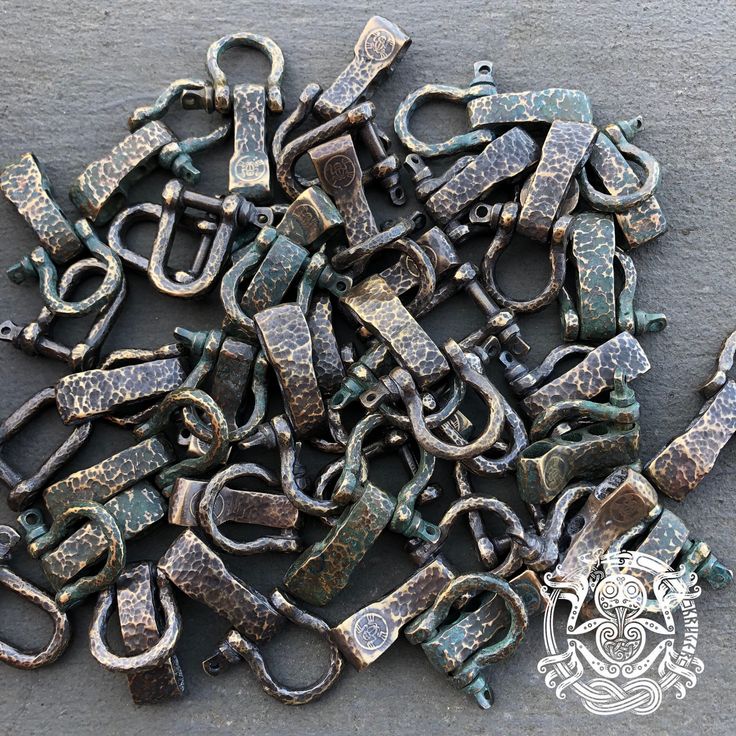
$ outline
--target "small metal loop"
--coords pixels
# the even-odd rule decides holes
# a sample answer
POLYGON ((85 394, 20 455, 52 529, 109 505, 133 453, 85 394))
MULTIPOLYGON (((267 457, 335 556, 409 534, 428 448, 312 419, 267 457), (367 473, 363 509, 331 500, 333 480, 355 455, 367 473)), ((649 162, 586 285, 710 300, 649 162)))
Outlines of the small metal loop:
POLYGON ((101 570, 93 575, 80 577, 60 588, 54 598, 60 610, 65 611, 92 593, 111 585, 125 566, 126 548, 122 533, 113 516, 99 503, 89 501, 77 503, 68 507, 54 520, 48 532, 37 538, 28 545, 29 554, 36 559, 53 546, 61 542, 68 529, 80 519, 86 519, 93 523, 105 539, 107 554, 106 560, 101 570))
POLYGON ((595 189, 589 180, 584 166, 578 175, 581 195, 593 208, 604 212, 621 213, 642 203, 653 195, 660 181, 660 166, 656 159, 647 152, 631 143, 630 139, 642 126, 642 119, 639 117, 632 120, 613 124, 605 127, 599 135, 607 135, 613 142, 624 156, 640 166, 644 171, 644 181, 636 191, 617 195, 605 194, 595 189))
POLYGON ((219 673, 221 664, 229 665, 239 660, 246 662, 268 695, 287 705, 302 705, 316 700, 332 687, 342 672, 344 661, 337 646, 331 641, 329 625, 321 619, 300 608, 284 594, 276 589, 269 598, 275 609, 297 626, 314 632, 326 641, 329 647, 329 663, 326 671, 316 682, 301 688, 292 688, 279 683, 272 675, 258 646, 233 630, 229 632, 226 640, 220 648, 221 654, 203 663, 206 673, 213 675, 219 673), (214 662, 217 668, 211 667, 214 662))
POLYGON ((278 487, 279 483, 278 478, 270 471, 259 465, 251 463, 237 463, 224 469, 213 476, 202 493, 198 507, 198 516, 201 526, 209 536, 217 547, 231 554, 238 555, 246 555, 267 552, 298 552, 302 547, 300 539, 295 534, 263 536, 255 540, 240 542, 231 539, 221 532, 217 524, 216 515, 216 503, 223 489, 228 482, 243 477, 250 477, 258 479, 272 488, 278 487))
POLYGON ((281 90, 281 82, 284 71, 284 59, 280 48, 273 40, 263 35, 245 32, 241 32, 221 37, 210 45, 207 52, 207 70, 214 88, 214 106, 217 111, 223 114, 228 114, 232 108, 231 91, 225 74, 220 66, 220 58, 223 52, 234 47, 247 47, 256 49, 265 55, 271 63, 271 69, 267 79, 267 102, 269 110, 274 113, 281 113, 283 109, 283 100, 281 90))
POLYGON ((114 586, 110 586, 99 594, 89 626, 89 643, 90 653, 102 666, 111 671, 131 674, 149 671, 162 664, 173 655, 182 631, 182 623, 171 584, 161 571, 156 571, 156 584, 164 620, 164 630, 156 644, 138 655, 119 656, 111 652, 106 642, 108 621, 112 612, 115 594, 114 586))
POLYGON ((572 220, 572 216, 566 215, 561 217, 554 223, 551 236, 549 256, 550 260, 550 276, 547 285, 534 297, 523 300, 512 299, 502 291, 496 281, 495 270, 499 259, 510 243, 513 236, 519 212, 519 205, 514 202, 505 205, 500 217, 497 229, 493 239, 482 260, 481 271, 485 285, 492 298, 502 306, 512 310, 517 314, 530 314, 538 311, 556 299, 564 285, 567 266, 567 250, 568 234, 572 220))
POLYGON ((360 487, 367 478, 367 470, 363 449, 365 441, 369 433, 387 423, 385 417, 378 413, 371 413, 362 418, 355 426, 349 436, 346 445, 342 471, 335 485, 332 496, 333 502, 342 505, 347 504, 355 500, 360 491, 360 487))
POLYGON ((634 308, 634 300, 637 283, 637 272, 633 260, 628 254, 617 248, 614 255, 623 273, 623 283, 618 295, 617 322, 619 331, 625 331, 635 335, 661 332, 667 325, 667 316, 662 313, 648 313, 634 308))
POLYGON ((699 390, 702 396, 707 399, 714 397, 719 390, 725 385, 728 379, 728 374, 733 367, 734 361, 736 354, 736 331, 733 331, 725 340, 720 351, 717 363, 717 369, 709 379, 701 386, 699 390))
POLYGON ((411 92, 400 104, 394 117, 394 130, 402 143, 411 153, 430 158, 449 155, 481 148, 495 139, 495 133, 487 128, 483 128, 456 135, 443 142, 427 143, 418 139, 410 130, 410 118, 424 105, 433 100, 466 105, 472 100, 497 93, 492 74, 493 68, 492 62, 480 61, 474 64, 475 77, 466 88, 436 84, 427 84, 411 92))
POLYGON ((21 650, 6 642, 0 641, 0 662, 21 669, 35 669, 52 663, 65 651, 69 644, 71 636, 71 626, 66 614, 61 611, 53 599, 49 595, 15 573, 7 566, 14 547, 21 538, 12 527, 0 525, 0 587, 16 594, 49 615, 53 625, 53 633, 49 642, 43 649, 36 651, 21 650))
POLYGON ((208 417, 212 433, 212 439, 203 455, 193 458, 187 458, 171 465, 158 473, 156 477, 157 484, 166 492, 177 477, 187 474, 198 475, 226 461, 230 448, 227 422, 220 408, 210 396, 200 389, 184 388, 180 387, 167 395, 159 405, 156 414, 145 423, 135 428, 134 433, 137 439, 146 439, 164 431, 168 423, 170 415, 180 407, 189 405, 198 408, 208 417))
POLYGON ((205 80, 182 78, 173 81, 166 87, 151 105, 137 107, 128 118, 128 129, 133 132, 143 125, 154 120, 159 120, 164 117, 173 102, 180 98, 188 90, 202 90, 206 85, 205 80))

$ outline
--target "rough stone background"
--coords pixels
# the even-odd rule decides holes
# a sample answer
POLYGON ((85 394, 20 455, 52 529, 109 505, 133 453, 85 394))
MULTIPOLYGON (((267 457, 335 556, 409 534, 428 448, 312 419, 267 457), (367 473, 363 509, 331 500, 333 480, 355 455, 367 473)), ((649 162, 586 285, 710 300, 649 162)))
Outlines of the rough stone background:
MULTIPOLYGON (((722 339, 735 327, 733 289, 736 267, 731 241, 736 225, 734 210, 735 8, 734 3, 682 2, 535 1, 359 3, 334 2, 132 2, 26 2, 0 5, 0 65, 3 82, 0 158, 7 161, 30 149, 43 160, 61 197, 84 164, 105 152, 124 135, 127 114, 177 76, 202 76, 207 45, 221 35, 241 28, 268 34, 281 45, 287 61, 284 94, 289 109, 307 81, 329 83, 348 61, 357 35, 370 13, 382 13, 404 26, 415 43, 391 79, 377 93, 381 121, 389 129, 393 111, 406 93, 425 82, 464 83, 476 58, 492 58, 499 87, 505 91, 568 85, 588 91, 599 123, 643 113, 646 126, 638 142, 657 156, 664 171, 660 197, 670 223, 669 234, 636 254, 641 307, 668 313, 667 332, 643 339, 653 370, 634 384, 642 404, 643 457, 647 458, 688 423, 702 405, 695 388, 709 375, 722 339)), ((539 622, 534 623, 518 655, 491 671, 497 700, 492 712, 481 712, 429 667, 421 652, 402 641, 362 675, 349 670, 322 702, 301 708, 287 708, 265 696, 245 667, 214 679, 204 675, 198 663, 211 653, 228 626, 203 607, 180 598, 186 629, 179 650, 187 680, 188 696, 177 703, 141 708, 131 705, 124 677, 101 669, 87 651, 86 631, 91 605, 72 611, 76 640, 58 664, 32 673, 0 667, 0 734, 15 734, 256 733, 545 733, 733 734, 736 726, 733 698, 734 590, 716 593, 706 588, 698 605, 704 673, 683 702, 669 698, 655 715, 603 719, 589 715, 574 697, 560 702, 535 670, 542 646, 539 622)), ((182 305, 153 292, 141 276, 129 277, 130 297, 106 350, 131 345, 152 347, 170 340, 173 326, 205 327, 220 321, 215 301, 182 305)), ((731 444, 706 482, 677 511, 729 564, 736 562, 731 475, 736 458, 731 444)), ((360 570, 360 578, 324 614, 332 624, 401 581, 412 569, 401 557, 401 541, 387 534, 360 570)), ((26 357, 5 344, 0 355, 0 415, 5 416, 26 398, 63 374, 62 364, 26 357)), ((275 672, 291 682, 303 682, 318 672, 325 647, 292 632, 267 647, 275 672)), ((49 631, 44 616, 0 591, 0 635, 29 646, 49 631)), ((30 250, 34 239, 8 203, 0 201, 0 239, 4 268, 30 250)), ((8 449, 27 468, 64 433, 49 414, 8 449)), ((33 285, 17 287, 0 278, 0 317, 25 322, 37 315, 40 301, 33 285)), ((530 290, 544 281, 544 257, 519 245, 518 258, 508 258, 503 274, 510 287, 530 290)), ((278 581, 289 560, 273 557, 227 559, 231 569, 265 592, 278 581)), ((130 443, 126 433, 98 426, 71 469, 87 466, 130 443)), ((553 309, 523 322, 536 361, 556 342, 557 319, 553 309)), ((428 322, 434 335, 464 334, 476 316, 469 304, 458 301, 428 322)), ((426 135, 463 127, 462 111, 438 106, 420 116, 417 128, 426 135)), ((226 150, 207 158, 202 188, 214 192, 226 190, 226 150)), ((130 559, 158 558, 173 536, 167 529, 130 547, 130 559)), ((237 52, 227 62, 235 79, 259 80, 266 66, 255 54, 236 62, 237 52)), ((136 200, 155 200, 166 177, 158 174, 135 192, 136 200)), ((508 497, 511 484, 478 482, 475 488, 508 497)), ((448 553, 460 563, 468 540, 460 530, 448 553)), ((39 581, 37 565, 18 553, 17 569, 39 581)), ((382 217, 390 214, 380 194, 372 198, 382 217)), ((0 522, 13 522, 13 514, 2 508, 0 522)), ((466 252, 480 254, 482 241, 466 252)))

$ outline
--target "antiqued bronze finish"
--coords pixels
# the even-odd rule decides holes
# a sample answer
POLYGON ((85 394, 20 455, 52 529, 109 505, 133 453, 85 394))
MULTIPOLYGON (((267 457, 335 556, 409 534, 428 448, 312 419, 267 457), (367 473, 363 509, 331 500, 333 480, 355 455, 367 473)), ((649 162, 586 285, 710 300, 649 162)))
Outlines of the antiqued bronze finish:
POLYGON ((376 275, 366 278, 348 292, 341 301, 353 318, 365 327, 386 345, 397 362, 407 370, 416 381, 420 389, 427 388, 448 373, 449 365, 439 349, 414 319, 395 294, 381 277, 376 275))
POLYGON ((68 507, 83 501, 93 501, 104 503, 119 493, 131 487, 175 461, 174 452, 169 442, 164 437, 153 437, 123 450, 86 469, 76 471, 67 477, 48 486, 44 491, 43 498, 48 513, 53 517, 57 517, 68 507))
POLYGON ((569 546, 554 573, 555 580, 569 580, 578 575, 583 579, 587 578, 618 536, 627 531, 646 518, 658 504, 656 491, 641 474, 628 468, 620 468, 599 484, 589 496, 585 505, 567 527, 571 538, 569 546))
MULTIPOLYGON (((639 177, 626 159, 617 145, 605 131, 598 134, 589 158, 588 165, 608 193, 613 196, 626 195, 639 190, 641 183, 639 177)), ((664 214, 656 197, 652 195, 643 201, 616 213, 616 218, 628 248, 632 249, 650 242, 667 231, 668 227, 664 214)))
POLYGON ((298 437, 306 436, 318 429, 326 420, 326 412, 315 373, 312 341, 307 322, 302 312, 296 304, 285 304, 268 308, 254 316, 259 340, 275 372, 284 401, 284 407, 298 437))
POLYGON ((434 143, 427 143, 418 139, 409 129, 411 117, 423 106, 432 100, 441 100, 445 102, 466 105, 472 100, 498 93, 493 77, 493 63, 482 59, 473 64, 473 78, 466 88, 437 84, 427 84, 413 91, 399 104, 394 119, 394 129, 404 147, 414 154, 428 158, 450 155, 480 148, 491 142, 496 137, 492 131, 485 129, 476 130, 453 136, 445 141, 434 143))
POLYGON ((272 113, 280 113, 284 110, 280 84, 284 69, 283 54, 275 42, 268 37, 252 33, 240 32, 222 37, 210 45, 207 54, 207 70, 212 83, 206 83, 199 89, 191 85, 181 92, 181 104, 186 109, 203 109, 233 115, 234 150, 229 169, 229 190, 258 201, 270 195, 270 166, 265 140, 265 114, 266 104, 272 113), (260 85, 248 84, 229 85, 226 75, 220 66, 220 56, 225 50, 240 46, 254 48, 262 52, 269 60, 271 67, 267 82, 267 89, 260 85))
POLYGON ((644 472, 659 490, 675 500, 681 501, 696 488, 713 467, 721 451, 736 432, 736 381, 728 376, 736 349, 736 331, 725 340, 719 359, 716 372, 700 390, 706 400, 698 415, 680 436, 674 439, 649 461, 644 472))
POLYGON ((573 479, 597 477, 616 466, 637 462, 639 452, 639 406, 633 391, 628 387, 623 369, 617 368, 614 377, 614 387, 606 404, 585 400, 566 400, 552 405, 536 416, 530 434, 533 441, 520 455, 517 464, 517 483, 521 497, 530 503, 545 503, 553 499, 573 479), (573 425, 575 429, 554 436, 554 429, 564 422, 564 428, 573 425))
POLYGON ((592 112, 589 97, 580 90, 557 88, 550 88, 545 90, 510 93, 501 93, 480 97, 468 103, 468 111, 471 128, 475 129, 488 126, 518 124, 552 123, 558 120, 588 123, 592 122, 592 112))
POLYGON ((94 258, 104 266, 104 277, 101 283, 92 294, 76 301, 68 301, 61 292, 57 267, 44 249, 40 247, 35 248, 31 254, 9 268, 7 272, 11 281, 18 284, 22 283, 28 278, 38 279, 40 295, 47 309, 55 315, 79 316, 103 309, 108 304, 113 302, 123 287, 124 277, 121 261, 115 253, 98 238, 86 220, 79 220, 74 228, 94 258))
POLYGON ((395 506, 390 496, 367 481, 361 493, 354 503, 349 505, 326 537, 303 552, 285 574, 283 584, 289 592, 314 605, 325 606, 348 584, 351 574, 380 534, 390 522, 395 506))
MULTIPOLYGON (((217 547, 231 554, 243 555, 267 552, 299 552, 303 546, 299 536, 293 531, 296 521, 289 527, 282 527, 283 533, 279 536, 263 536, 253 541, 238 542, 227 537, 219 528, 217 513, 218 502, 224 506, 224 502, 219 502, 226 483, 239 478, 250 477, 266 483, 273 488, 279 485, 278 478, 262 466, 250 463, 240 463, 231 465, 213 476, 201 493, 197 508, 197 514, 201 525, 217 547)), ((257 494, 264 498, 269 494, 257 494)), ((233 497, 232 490, 229 495, 233 497)))
POLYGON ((330 637, 343 655, 356 669, 361 670, 373 663, 397 640, 404 626, 429 607, 444 587, 456 575, 441 558, 437 558, 421 568, 402 584, 381 599, 369 604, 330 630, 330 637))
POLYGON ((625 253, 617 249, 613 219, 609 216, 592 212, 576 215, 573 221, 571 238, 572 244, 571 257, 575 267, 576 281, 573 296, 563 289, 560 294, 560 309, 564 340, 606 341, 623 330, 638 335, 647 332, 659 332, 666 326, 667 320, 664 314, 649 314, 633 307, 637 280, 637 273, 632 259, 625 253), (617 263, 623 276, 620 292, 616 294, 615 273, 617 263))
POLYGON ((119 584, 122 594, 118 596, 118 612, 121 619, 121 626, 126 648, 135 648, 143 650, 118 656, 110 650, 106 642, 107 628, 117 591, 112 586, 101 592, 96 603, 89 629, 91 655, 104 667, 112 671, 130 674, 149 672, 163 667, 164 663, 172 658, 181 633, 181 620, 168 579, 159 571, 155 573, 150 563, 143 563, 122 572, 119 584), (153 597, 153 577, 154 573, 164 619, 164 631, 159 633, 156 621, 155 603, 153 597), (151 633, 156 641, 146 647, 143 640, 152 638, 151 633), (137 624, 138 630, 131 628, 131 624, 137 624), (144 577, 143 569, 147 571, 147 581, 144 577), (134 610, 125 610, 130 606, 134 610))
POLYGON ((585 169, 581 170, 579 176, 581 194, 596 210, 619 213, 642 204, 652 196, 659 183, 660 169, 658 162, 649 154, 631 143, 631 140, 643 124, 642 117, 627 121, 623 121, 606 126, 601 135, 607 136, 616 146, 621 154, 629 158, 642 168, 645 178, 641 185, 633 189, 629 188, 625 191, 619 190, 615 195, 598 192, 589 182, 585 169))
POLYGON ((9 489, 7 501, 11 509, 18 511, 34 503, 38 495, 47 485, 49 481, 76 453, 88 441, 92 423, 86 422, 75 427, 68 438, 55 450, 48 457, 37 470, 27 477, 23 477, 3 456, 2 452, 6 444, 43 410, 55 402, 55 388, 49 387, 40 391, 31 397, 0 423, 0 479, 9 489))
POLYGON ((186 375, 183 363, 180 358, 169 358, 109 369, 95 369, 62 377, 56 385, 56 405, 63 422, 69 424, 92 419, 133 403, 148 400, 172 391, 182 383, 186 375))
POLYGON ((309 150, 309 155, 317 173, 321 187, 333 200, 343 219, 346 237, 349 245, 356 245, 371 238, 379 231, 366 198, 363 186, 363 174, 352 139, 349 135, 344 135, 326 142, 309 150))
POLYGON ((649 370, 650 364, 639 342, 630 333, 621 333, 594 349, 580 345, 568 345, 555 348, 536 369, 530 370, 507 352, 502 352, 499 357, 505 368, 505 375, 511 389, 522 398, 521 405, 531 418, 560 401, 594 398, 606 390, 613 388, 615 371, 619 368, 631 380, 649 370), (560 376, 543 383, 553 372, 558 363, 567 356, 576 354, 584 355, 580 363, 560 376))
POLYGON ((133 702, 137 704, 155 703, 183 696, 184 690, 183 674, 174 651, 181 632, 181 622, 169 581, 149 562, 127 565, 114 586, 100 593, 90 627, 90 652, 108 670, 126 672, 133 702), (112 654, 106 643, 106 631, 113 604, 113 595, 116 599, 124 656, 112 654), (165 621, 165 631, 160 628, 156 590, 165 621))
POLYGON ((188 596, 214 610, 226 619, 242 635, 253 641, 263 641, 274 635, 285 623, 283 616, 274 608, 265 597, 228 571, 220 558, 190 530, 185 530, 172 544, 158 563, 158 567, 175 586, 188 596))
POLYGON ((89 595, 110 585, 125 567, 126 549, 121 531, 112 515, 100 504, 90 501, 84 501, 68 507, 55 519, 48 531, 38 529, 42 524, 40 511, 26 511, 20 521, 26 520, 28 527, 27 535, 29 554, 36 559, 42 556, 42 564, 47 556, 55 551, 50 549, 64 540, 65 533, 80 519, 86 519, 95 524, 95 528, 102 536, 107 555, 106 560, 101 570, 93 575, 81 577, 58 588, 55 599, 60 610, 65 611, 89 595), (36 514, 36 523, 32 525, 29 514, 36 514))
POLYGON ((71 626, 66 614, 60 610, 53 598, 11 570, 9 564, 14 549, 20 541, 20 536, 12 527, 0 524, 0 587, 19 596, 49 615, 53 624, 53 633, 47 645, 38 651, 28 651, 18 648, 7 642, 0 641, 0 662, 21 669, 35 669, 52 663, 67 649, 71 636, 71 626))
POLYGON ((431 174, 418 155, 412 154, 406 157, 406 164, 413 172, 412 177, 415 185, 419 186, 418 195, 421 200, 426 196, 425 206, 436 221, 442 225, 446 225, 468 211, 473 204, 490 194, 501 185, 510 183, 525 173, 539 161, 540 148, 529 135, 520 128, 516 127, 501 135, 486 146, 483 151, 468 161, 459 171, 455 171, 448 181, 437 180, 438 187, 429 183, 431 174))
MULTIPOLYGON (((286 496, 279 494, 237 489, 225 486, 221 489, 214 506, 214 519, 217 526, 229 522, 255 525, 281 529, 296 529, 299 524, 299 513, 286 496)), ((177 526, 196 527, 200 525, 198 508, 202 494, 208 484, 206 481, 200 481, 184 478, 180 478, 175 481, 173 490, 168 502, 168 522, 177 526)))
POLYGON ((492 692, 482 671, 487 665, 506 658, 513 653, 521 641, 528 625, 529 614, 523 600, 508 582, 489 573, 462 575, 449 581, 432 606, 409 625, 406 630, 406 637, 412 644, 421 644, 423 651, 433 666, 448 675, 453 686, 474 697, 479 705, 485 709, 490 708, 493 701, 492 692), (478 615, 481 609, 461 617, 453 623, 443 626, 456 600, 462 596, 479 592, 490 593, 503 602, 509 621, 505 635, 493 644, 488 642, 501 628, 489 611, 484 611, 485 616, 478 615))
POLYGON ((316 700, 332 687, 342 672, 343 662, 338 649, 329 637, 330 629, 328 624, 321 619, 301 609, 279 590, 275 590, 270 597, 271 603, 283 616, 296 625, 314 632, 327 641, 330 649, 330 658, 327 671, 315 682, 307 686, 297 688, 280 684, 270 672, 263 656, 257 645, 244 637, 236 630, 231 630, 220 645, 216 654, 203 662, 203 668, 208 675, 218 675, 233 664, 246 661, 267 694, 288 705, 302 705, 316 700))
POLYGON ((24 153, 17 161, 5 166, 0 174, 0 190, 15 207, 35 233, 42 246, 55 263, 61 264, 69 262, 81 254, 84 248, 71 223, 64 214, 54 198, 50 183, 42 165, 33 153, 24 153))
MULTIPOLYGON (((101 304, 97 316, 84 337, 71 347, 61 343, 50 335, 58 316, 45 305, 36 320, 24 326, 18 326, 8 319, 0 324, 0 340, 12 342, 15 347, 30 355, 40 355, 64 362, 74 371, 85 370, 93 367, 97 363, 100 349, 119 315, 127 294, 126 282, 123 278, 112 301, 101 304)), ((63 300, 81 283, 90 277, 95 277, 102 273, 107 274, 107 266, 94 258, 87 258, 77 261, 67 267, 58 282, 58 297, 63 300)))
POLYGON ((534 240, 545 242, 548 238, 554 222, 557 219, 574 177, 582 168, 587 160, 597 132, 596 126, 586 123, 555 120, 551 125, 543 146, 540 158, 518 218, 517 228, 520 233, 534 240))
MULTIPOLYGON (((499 304, 520 314, 534 313, 554 301, 564 286, 567 263, 567 248, 572 220, 571 216, 565 215, 554 221, 551 227, 549 242, 550 276, 547 284, 536 296, 522 300, 510 297, 500 288, 495 275, 496 266, 501 256, 512 241, 521 211, 517 203, 511 202, 502 205, 495 205, 492 214, 495 233, 490 245, 483 258, 481 265, 484 282, 491 297, 499 304)), ((485 205, 479 205, 476 210, 482 208, 489 209, 485 205)))
POLYGON ((296 244, 315 250, 343 224, 342 217, 332 201, 319 187, 315 186, 306 189, 298 195, 284 213, 276 229, 296 244))
MULTIPOLYGON (((46 553, 42 559, 42 569, 51 586, 58 590, 74 579, 86 568, 98 561, 108 550, 109 544, 103 530, 99 528, 96 523, 87 523, 62 540, 55 549, 46 553)), ((166 515, 165 502, 159 493, 149 484, 142 482, 117 495, 102 505, 103 510, 113 519, 126 542, 151 531, 166 515)), ((29 516, 34 514, 33 509, 18 518, 24 527, 28 538, 40 531, 39 527, 30 525, 29 516)), ((62 517, 63 512, 53 520, 62 517)))

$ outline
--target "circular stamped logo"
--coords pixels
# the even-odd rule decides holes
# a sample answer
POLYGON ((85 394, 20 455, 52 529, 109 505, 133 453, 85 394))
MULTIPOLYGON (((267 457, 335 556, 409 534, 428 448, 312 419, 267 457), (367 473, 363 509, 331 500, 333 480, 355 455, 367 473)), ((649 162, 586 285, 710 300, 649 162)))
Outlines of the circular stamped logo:
POLYGON ((366 38, 364 44, 364 48, 365 52, 370 59, 381 62, 389 58, 393 53, 395 46, 395 40, 393 35, 384 29, 379 28, 370 32, 366 38))
POLYGON ((348 186, 353 182, 356 176, 356 169, 352 160, 345 155, 339 154, 329 159, 324 170, 325 179, 331 187, 340 188, 348 186))
POLYGON ((312 242, 318 236, 320 229, 320 218, 314 207, 308 203, 305 202, 298 205, 292 210, 291 225, 292 229, 297 232, 308 242, 312 242))
POLYGON ((380 613, 373 611, 367 611, 354 622, 353 633, 354 637, 361 647, 369 651, 375 650, 384 645, 388 638, 389 632, 389 628, 385 619, 380 613))
POLYGON ((676 571, 657 558, 635 551, 610 552, 602 561, 602 568, 588 575, 574 572, 560 581, 548 573, 544 578, 551 597, 544 616, 544 642, 547 655, 538 662, 538 671, 545 675, 545 684, 554 690, 558 698, 565 699, 568 691, 576 694, 588 711, 598 715, 613 715, 630 711, 642 715, 655 712, 669 690, 680 700, 696 683, 696 678, 704 669, 702 661, 695 655, 698 638, 698 624, 695 600, 700 594, 696 575, 683 566, 676 571), (555 626, 556 617, 563 626, 555 626))
POLYGON ((238 178, 244 180, 257 180, 262 178, 267 172, 267 164, 261 156, 254 155, 244 156, 238 159, 235 164, 235 173, 238 178))

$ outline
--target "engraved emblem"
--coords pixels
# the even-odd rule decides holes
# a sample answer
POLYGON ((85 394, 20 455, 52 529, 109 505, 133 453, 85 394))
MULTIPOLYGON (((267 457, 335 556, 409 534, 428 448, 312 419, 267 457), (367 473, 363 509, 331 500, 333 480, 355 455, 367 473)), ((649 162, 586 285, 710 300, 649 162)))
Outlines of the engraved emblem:
POLYGON ((292 212, 292 227, 304 238, 306 242, 312 242, 317 236, 319 232, 320 218, 313 206, 305 202, 298 205, 292 212))
POLYGON ((358 618, 353 627, 353 635, 361 647, 369 651, 375 650, 381 647, 387 641, 389 633, 388 623, 380 613, 373 611, 368 611, 358 618))
POLYGON ((328 160, 324 170, 324 175, 327 182, 331 187, 340 188, 345 187, 351 184, 355 178, 356 174, 356 169, 352 160, 344 155, 336 155, 328 160))
POLYGON ((366 38, 364 44, 364 49, 367 56, 374 61, 384 61, 392 55, 395 47, 395 40, 392 34, 384 29, 379 28, 370 32, 366 38))
POLYGON ((267 163, 260 155, 247 155, 241 157, 234 162, 236 175, 239 179, 248 181, 261 179, 267 172, 267 163))

